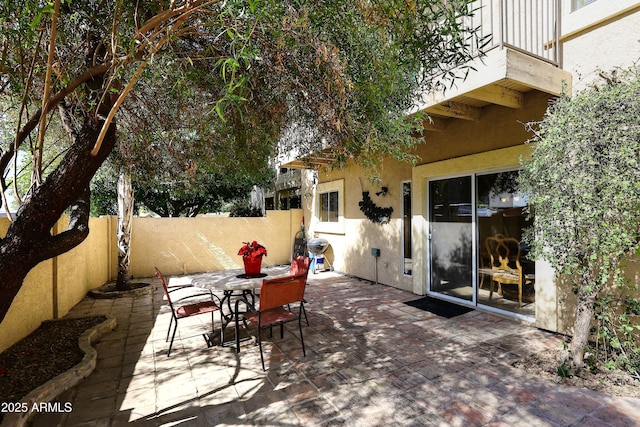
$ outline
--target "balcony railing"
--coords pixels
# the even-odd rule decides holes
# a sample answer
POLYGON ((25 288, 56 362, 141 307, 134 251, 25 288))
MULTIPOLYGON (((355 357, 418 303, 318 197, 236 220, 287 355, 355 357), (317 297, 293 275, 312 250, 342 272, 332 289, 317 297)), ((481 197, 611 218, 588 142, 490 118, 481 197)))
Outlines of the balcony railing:
POLYGON ((476 11, 474 16, 469 23, 472 28, 479 28, 478 37, 491 39, 484 52, 497 48, 508 47, 539 58, 555 65, 558 63, 558 46, 556 42, 559 31, 559 0, 478 0, 471 4, 476 11))

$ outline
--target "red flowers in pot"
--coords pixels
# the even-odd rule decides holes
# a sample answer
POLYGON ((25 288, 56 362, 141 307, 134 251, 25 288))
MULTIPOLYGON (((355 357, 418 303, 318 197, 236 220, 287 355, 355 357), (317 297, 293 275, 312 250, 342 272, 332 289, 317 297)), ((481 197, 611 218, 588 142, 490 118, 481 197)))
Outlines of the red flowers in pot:
POLYGON ((251 242, 242 242, 245 244, 239 249, 238 255, 242 255, 245 268, 245 272, 247 276, 258 276, 260 273, 262 257, 267 255, 267 251, 266 248, 255 241, 251 242))

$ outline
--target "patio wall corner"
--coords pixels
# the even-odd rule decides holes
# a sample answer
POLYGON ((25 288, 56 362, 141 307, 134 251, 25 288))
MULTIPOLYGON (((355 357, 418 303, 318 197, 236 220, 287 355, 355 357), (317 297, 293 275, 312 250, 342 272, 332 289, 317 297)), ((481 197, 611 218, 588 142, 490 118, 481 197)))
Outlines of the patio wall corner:
MULTIPOLYGON (((110 234, 109 218, 91 218, 89 224, 90 232, 88 237, 76 248, 58 257, 42 262, 29 272, 20 290, 16 296, 7 314, 0 325, 0 353, 39 327, 42 321, 63 317, 76 304, 85 296, 88 291, 103 284, 109 280, 108 253, 110 234)), ((67 227, 68 219, 65 215, 53 229, 54 235, 61 232, 67 227)), ((4 236, 10 222, 4 217, 0 222, 0 229, 4 236)))

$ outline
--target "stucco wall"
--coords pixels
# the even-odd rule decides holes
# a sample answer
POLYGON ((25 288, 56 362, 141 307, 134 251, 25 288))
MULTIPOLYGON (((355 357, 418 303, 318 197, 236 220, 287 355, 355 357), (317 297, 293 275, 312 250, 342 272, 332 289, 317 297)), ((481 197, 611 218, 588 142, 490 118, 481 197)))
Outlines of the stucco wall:
MULTIPOLYGON (((108 281, 110 277, 109 263, 112 258, 109 253, 111 240, 116 237, 111 235, 111 217, 102 217, 90 219, 90 231, 89 235, 82 244, 52 260, 57 276, 53 286, 57 286, 58 304, 58 315, 63 316, 79 301, 85 296, 88 291, 101 285, 108 281)), ((60 227, 58 232, 64 231, 60 227)))
POLYGON ((515 109, 494 105, 484 107, 479 121, 449 119, 442 131, 425 133, 424 143, 417 145, 416 153, 421 159, 419 165, 497 149, 521 144, 531 138, 532 134, 527 131, 524 124, 541 120, 548 105, 550 95, 536 91, 532 91, 525 94, 525 103, 523 108, 515 109))
POLYGON ((302 218, 302 209, 283 211, 267 211, 266 217, 256 218, 201 217, 193 218, 135 218, 132 225, 131 274, 135 277, 149 277, 153 275, 155 265, 166 275, 193 273, 239 268, 243 266, 241 257, 237 254, 243 242, 256 240, 267 248, 268 254, 263 260, 263 266, 289 263, 295 234, 299 231, 302 218))
MULTIPOLYGON (((416 167, 386 158, 382 167, 380 185, 372 185, 366 180, 367 172, 354 163, 341 170, 319 172, 318 185, 304 191, 315 196, 304 199, 305 216, 311 217, 311 230, 315 236, 326 238, 332 244, 328 256, 336 270, 375 281, 375 259, 371 254, 371 248, 379 248, 381 252, 377 266, 378 282, 423 295, 426 291, 426 227, 427 179, 469 173, 519 168, 521 159, 530 154, 530 147, 524 144, 531 136, 523 124, 541 119, 547 107, 550 96, 541 92, 533 91, 526 94, 524 108, 517 109, 495 106, 484 107, 480 121, 470 121, 450 119, 442 131, 425 133, 425 141, 414 149, 420 160, 416 167), (344 180, 344 226, 342 232, 326 233, 319 226, 317 216, 317 187, 344 180), (402 203, 401 186, 403 181, 412 181, 412 277, 404 276, 402 268, 402 203), (389 224, 376 224, 367 219, 359 209, 363 191, 369 191, 373 202, 382 207, 394 207, 389 224), (388 196, 375 196, 381 186, 389 187, 388 196)), ((552 272, 544 262, 536 264, 536 316, 539 327, 554 330, 557 325, 556 309, 557 299, 552 272)))
MULTIPOLYGON (((579 277, 559 277, 557 289, 558 287, 557 331, 571 335, 573 332, 573 326, 576 312, 577 298, 573 291, 574 283, 579 282, 579 277)), ((625 276, 631 288, 627 287, 610 287, 606 289, 606 293, 614 295, 616 299, 623 300, 628 296, 635 298, 640 298, 640 261, 637 256, 627 259, 623 265, 625 276)), ((631 321, 635 324, 640 324, 640 318, 637 316, 630 316, 631 321)), ((637 340, 640 340, 640 335, 636 334, 637 340)))
POLYGON ((640 59, 640 44, 638 33, 640 26, 640 2, 636 0, 618 0, 614 1, 597 1, 575 12, 563 15, 561 44, 562 54, 562 68, 573 73, 573 92, 586 88, 591 83, 598 79, 599 70, 609 71, 617 67, 627 68, 640 59))
POLYGON ((377 261, 377 281, 407 290, 412 290, 411 278, 403 275, 401 246, 402 242, 401 232, 402 228, 402 203, 401 182, 411 180, 411 165, 388 160, 384 164, 381 184, 371 184, 367 178, 367 172, 359 166, 353 165, 344 170, 321 173, 321 179, 323 183, 339 180, 344 180, 344 226, 341 232, 328 233, 318 224, 317 211, 317 194, 312 191, 306 192, 316 196, 304 198, 305 217, 311 218, 309 224, 312 237, 319 237, 327 239, 331 246, 325 255, 336 270, 370 280, 376 281, 376 261, 377 261), (375 204, 381 207, 393 207, 390 223, 381 224, 372 222, 360 211, 359 202, 363 199, 362 191, 367 191, 375 204), (377 248, 381 250, 380 256, 377 260, 371 255, 371 248, 377 248), (388 187, 387 195, 375 196, 382 186, 388 187))
MULTIPOLYGON (((62 256, 42 262, 28 274, 8 313, 0 325, 0 352, 37 328, 42 321, 64 316, 74 305, 84 297, 89 290, 99 286, 109 280, 108 265, 105 261, 106 243, 109 238, 109 218, 92 218, 89 223, 90 235, 82 244, 62 256)), ((66 227, 67 219, 63 218, 53 231, 60 232, 66 227)), ((0 222, 3 236, 9 225, 7 218, 3 218, 0 222)))
MULTIPOLYGON (((413 234, 413 279, 403 275, 402 262, 402 201, 401 186, 403 181, 412 181, 413 215, 413 228, 421 221, 424 208, 424 194, 423 179, 415 176, 415 170, 420 170, 421 166, 415 167, 386 158, 382 166, 380 184, 373 185, 367 181, 367 171, 352 163, 346 169, 330 171, 320 171, 317 186, 306 188, 303 193, 314 196, 304 198, 303 203, 306 218, 311 218, 310 227, 313 236, 325 238, 332 244, 327 257, 333 264, 336 270, 375 281, 375 260, 371 253, 371 248, 381 248, 377 271, 379 282, 421 294, 426 291, 423 285, 416 285, 416 279, 422 284, 421 271, 424 267, 420 258, 424 256, 422 241, 425 234, 413 234), (340 180, 344 180, 344 225, 341 232, 326 232, 319 226, 317 218, 317 197, 318 187, 340 180), (379 206, 394 208, 389 224, 377 224, 367 219, 359 208, 363 190, 368 191, 374 203, 379 206), (387 196, 375 196, 382 185, 389 188, 387 196)), ((426 133, 424 142, 417 145, 414 152, 419 158, 418 164, 426 165, 449 159, 456 159, 462 165, 457 169, 442 169, 439 173, 446 176, 460 171, 480 170, 500 166, 519 167, 519 157, 511 158, 505 165, 493 150, 521 145, 532 136, 525 129, 524 123, 541 119, 548 104, 549 95, 534 91, 526 94, 524 108, 514 109, 498 106, 489 106, 483 109, 481 121, 470 121, 450 119, 442 131, 426 133), (470 155, 488 152, 493 153, 470 161, 470 155)))
MULTIPOLYGON (((286 211, 269 211, 266 218, 235 218, 213 217, 183 218, 134 218, 132 229, 131 272, 134 277, 152 277, 154 266, 158 266, 165 274, 179 274, 238 268, 242 267, 242 260, 237 253, 243 241, 257 240, 268 248, 268 256, 263 259, 263 266, 289 263, 295 233, 299 230, 302 219, 302 210, 286 211)), ((117 218, 113 217, 90 218, 90 234, 81 245, 58 257, 41 263, 30 272, 5 318, 0 325, 0 352, 7 348, 37 328, 42 321, 63 316, 91 290, 115 279, 117 274, 117 244, 116 235, 117 218)), ((0 219, 0 236, 5 234, 9 224, 6 219, 0 219)), ((66 218, 53 230, 60 233, 66 226, 66 218)))

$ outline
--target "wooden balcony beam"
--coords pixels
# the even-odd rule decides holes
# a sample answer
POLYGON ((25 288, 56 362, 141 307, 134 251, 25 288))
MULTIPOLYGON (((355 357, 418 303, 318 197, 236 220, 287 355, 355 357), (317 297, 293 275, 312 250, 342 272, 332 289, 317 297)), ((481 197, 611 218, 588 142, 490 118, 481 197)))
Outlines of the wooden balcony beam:
POLYGON ((427 114, 432 115, 456 118, 473 121, 478 121, 480 118, 481 109, 476 107, 471 106, 452 101, 444 101, 446 102, 431 106, 426 109, 427 114))
POLYGON ((510 108, 524 108, 524 93, 498 85, 492 84, 474 90, 466 94, 467 97, 499 105, 510 108))
POLYGON ((448 124, 448 119, 444 119, 439 117, 430 117, 423 120, 423 131, 428 132, 443 132, 446 128, 448 124))

